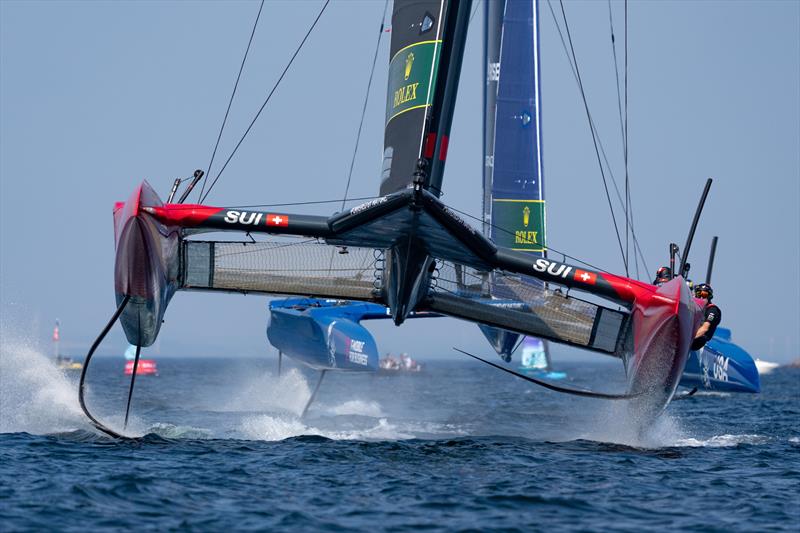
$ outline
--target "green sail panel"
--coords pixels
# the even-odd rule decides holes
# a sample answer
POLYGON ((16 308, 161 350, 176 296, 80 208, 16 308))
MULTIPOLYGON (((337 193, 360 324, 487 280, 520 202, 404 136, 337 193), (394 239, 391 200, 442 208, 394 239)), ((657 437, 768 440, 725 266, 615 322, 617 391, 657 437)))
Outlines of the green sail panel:
POLYGON ((425 108, 431 105, 438 69, 439 55, 441 51, 441 40, 424 41, 410 45, 396 53, 390 64, 388 90, 386 106, 386 124, 402 113, 421 108, 425 108))
POLYGON ((493 240, 499 245, 519 251, 530 252, 542 252, 546 251, 545 234, 545 200, 496 199, 492 200, 492 211, 495 226, 504 230, 496 231, 493 240))

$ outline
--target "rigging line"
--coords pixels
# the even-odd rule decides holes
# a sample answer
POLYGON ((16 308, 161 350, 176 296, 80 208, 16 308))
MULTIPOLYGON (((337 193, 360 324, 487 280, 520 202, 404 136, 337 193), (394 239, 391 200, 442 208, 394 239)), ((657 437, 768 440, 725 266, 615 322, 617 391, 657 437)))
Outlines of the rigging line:
POLYGON ((624 21, 624 40, 625 50, 624 87, 625 109, 624 152, 625 174, 625 182, 626 200, 625 204, 626 222, 626 269, 629 258, 628 237, 628 219, 627 215, 629 210, 630 202, 629 170, 628 161, 628 119, 627 115, 628 105, 628 62, 627 19, 627 0, 625 0, 624 21))
POLYGON ((378 56, 381 40, 384 30, 386 14, 389 0, 385 0, 378 37, 375 48, 373 60, 368 81, 359 125, 356 138, 356 141, 349 169, 344 197, 342 201, 341 210, 343 210, 346 203, 357 153, 368 103, 372 83, 378 56))
POLYGON ((570 47, 571 55, 574 61, 575 70, 587 118, 590 123, 590 129, 600 171, 615 231, 625 268, 626 276, 628 276, 628 264, 624 252, 618 226, 614 212, 608 187, 601 159, 597 141, 597 137, 593 128, 591 128, 591 116, 580 74, 576 56, 563 4, 563 0, 559 0, 568 40, 570 47))
MULTIPOLYGON (((245 208, 266 207, 275 207, 292 206, 311 205, 320 204, 339 203, 342 201, 337 199, 335 200, 309 201, 303 202, 296 202, 272 204, 260 204, 237 206, 232 206, 235 207, 245 208)), ((379 198, 379 196, 368 196, 366 197, 358 197, 346 199, 347 202, 369 200, 379 198)))
POLYGON ((624 105, 625 111, 625 130, 624 134, 625 162, 625 169, 628 210, 630 214, 631 233, 633 234, 633 207, 630 193, 629 172, 629 155, 628 122, 628 50, 628 1, 625 0, 624 34, 625 54, 625 60, 624 79, 625 85, 624 89, 625 101, 624 105))
MULTIPOLYGON (((574 260, 582 264, 594 269, 599 272, 610 273, 610 272, 578 258, 556 249, 548 245, 545 247, 548 251, 552 251, 563 256, 574 260)), ((463 211, 457 209, 451 206, 448 206, 449 209, 468 217, 476 221, 483 223, 483 219, 480 218, 463 211)), ((515 235, 516 234, 512 231, 492 223, 486 222, 489 226, 511 235, 515 235)))
MULTIPOLYGON (((611 165, 608 159, 602 140, 599 136, 599 131, 590 114, 590 124, 597 136, 597 141, 610 176, 618 200, 621 208, 624 208, 624 201, 611 165)), ((559 34, 562 46, 573 74, 576 83, 578 83, 578 78, 573 60, 570 54, 559 23, 551 4, 548 0, 548 6, 559 34)), ((637 250, 644 266, 647 271, 649 270, 638 242, 635 232, 632 215, 632 209, 630 210, 631 222, 631 231, 634 242, 634 246, 637 250)))
MULTIPOLYGON (((602 142, 598 136, 598 144, 611 180, 618 201, 624 209, 624 202, 615 176, 602 142)), ((633 217, 632 204, 630 204, 627 215, 630 219, 630 230, 634 245, 635 251, 638 251, 640 257, 644 266, 646 266, 643 253, 639 245, 638 239, 635 232, 633 221, 633 217)), ((591 122, 591 126, 595 131, 596 135, 600 135, 592 117, 591 122)), ((638 260, 637 263, 637 279, 641 279, 638 272, 638 260)), ((649 271, 649 267, 645 269, 649 271)))
MULTIPOLYGON (((356 140, 349 168, 344 196, 342 200, 340 211, 343 211, 347 200, 358 149, 369 99, 370 91, 373 79, 382 36, 384 31, 385 21, 388 4, 388 0, 385 0, 378 36, 376 43, 372 64, 369 76, 364 99, 359 126, 357 132, 356 140)), ((335 255, 335 250, 332 250, 329 265, 329 270, 331 270, 335 255)))
MULTIPOLYGON (((336 199, 331 200, 310 201, 298 202, 292 202, 268 204, 237 205, 221 206, 214 206, 223 209, 231 209, 238 208, 242 209, 247 208, 274 207, 297 206, 322 204, 339 203, 343 200, 336 199)), ((187 205, 173 204, 168 207, 172 211, 197 209, 198 205, 187 205)), ((379 196, 368 196, 366 197, 358 197, 347 199, 348 202, 367 200, 379 198, 379 196)), ((211 207, 209 206, 200 206, 203 207, 211 207)))
POLYGON ((623 145, 623 150, 625 150, 625 140, 623 120, 620 86, 619 75, 618 62, 615 43, 615 37, 612 13, 611 0, 608 0, 609 16, 612 48, 615 71, 616 83, 615 85, 618 99, 618 106, 620 129, 621 137, 623 145))
POLYGON ((469 19, 468 26, 472 21, 477 12, 479 6, 482 0, 478 0, 475 4, 475 7, 474 7, 469 19))
MULTIPOLYGON (((610 27, 612 49, 615 73, 615 86, 617 94, 619 120, 621 136, 626 172, 626 191, 628 190, 627 183, 627 150, 625 130, 625 126, 623 121, 621 95, 620 92, 620 81, 615 41, 611 0, 608 0, 609 21, 610 27)), ((626 193, 626 198, 624 204, 624 211, 626 216, 625 225, 626 247, 626 256, 629 260, 629 197, 626 193)), ((637 278, 638 276, 638 260, 637 262, 637 278)))
POLYGON ((247 46, 236 79, 229 101, 218 135, 206 172, 200 192, 199 198, 202 198, 208 178, 211 172, 211 168, 220 143, 221 139, 238 86, 243 70, 248 55, 264 4, 264 0, 262 0, 255 20, 247 46))
POLYGON ((295 51, 276 82, 268 94, 265 100, 252 120, 242 136, 225 162, 203 197, 199 201, 202 203, 209 194, 236 153, 246 137, 270 100, 312 32, 331 0, 326 0, 324 4, 295 51))

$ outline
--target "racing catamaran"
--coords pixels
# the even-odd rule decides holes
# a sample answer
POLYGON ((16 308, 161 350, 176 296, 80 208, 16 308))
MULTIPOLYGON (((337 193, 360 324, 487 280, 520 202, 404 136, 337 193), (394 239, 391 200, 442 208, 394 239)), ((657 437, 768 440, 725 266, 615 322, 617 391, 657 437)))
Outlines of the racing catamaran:
MULTIPOLYGON (((129 342, 136 346, 134 369, 142 349, 156 342, 167 306, 176 292, 186 290, 293 295, 379 303, 398 327, 415 313, 436 313, 621 358, 629 377, 626 394, 607 394, 573 390, 573 394, 630 401, 639 419, 650 420, 659 414, 673 397, 702 314, 681 276, 659 287, 622 276, 540 257, 494 243, 440 200, 452 121, 472 1, 416 0, 395 3, 393 11, 383 164, 378 198, 332 216, 308 215, 183 203, 190 189, 175 203, 163 203, 146 180, 136 187, 127 201, 115 204, 114 219, 116 253, 114 273, 117 310, 88 352, 79 388, 80 404, 95 427, 114 437, 124 437, 91 415, 84 398, 86 370, 94 352, 118 319, 129 342), (224 231, 248 235, 270 234, 295 240, 233 242, 199 238, 205 233, 224 231), (493 295, 511 290, 521 305, 506 306, 493 295), (606 302, 601 305, 577 298, 576 291, 606 302)), ((125 419, 126 426, 136 373, 132 373, 125 419)), ((337 335, 335 323, 326 332, 309 330, 308 335, 337 335)))

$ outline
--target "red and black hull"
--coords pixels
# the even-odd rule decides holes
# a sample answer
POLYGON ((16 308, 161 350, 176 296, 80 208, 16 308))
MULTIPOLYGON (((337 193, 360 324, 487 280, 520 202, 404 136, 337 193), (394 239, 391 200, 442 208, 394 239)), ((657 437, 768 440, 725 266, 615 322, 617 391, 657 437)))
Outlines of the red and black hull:
POLYGON ((143 182, 134 192, 127 202, 116 205, 114 213, 116 249, 114 281, 116 301, 118 306, 127 295, 131 297, 120 317, 129 344, 146 347, 155 343, 169 301, 179 286, 178 275, 179 228, 165 225, 146 212, 144 208, 161 206, 162 202, 147 182, 143 182))

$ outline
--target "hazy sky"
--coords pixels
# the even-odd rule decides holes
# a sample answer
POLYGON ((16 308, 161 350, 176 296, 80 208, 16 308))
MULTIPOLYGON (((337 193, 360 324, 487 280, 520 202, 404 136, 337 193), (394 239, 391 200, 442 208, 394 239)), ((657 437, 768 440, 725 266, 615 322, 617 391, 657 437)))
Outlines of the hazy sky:
MULTIPOLYGON (((46 345, 56 316, 61 319, 63 346, 82 354, 114 311, 112 203, 125 199, 144 177, 165 197, 174 178, 207 166, 259 2, 22 2, 3 0, 0 4, 0 280, 4 337, 25 335, 46 345)), ((712 235, 720 235, 713 286, 734 338, 755 356, 786 362, 800 352, 800 5, 797 1, 679 2, 630 2, 629 7, 629 121, 630 171, 637 232, 651 270, 666 260, 668 242, 683 244, 704 180, 716 178, 692 251, 696 281, 702 276, 712 235)), ((384 1, 334 1, 207 202, 222 205, 337 199, 342 198, 384 1)), ((583 107, 547 4, 542 5, 543 134, 549 245, 614 272, 623 271, 583 107)), ((168 310, 159 348, 162 355, 266 354, 266 298, 179 292, 168 310)), ((226 158, 316 14, 322 1, 266 3, 215 166, 226 158)), ((482 160, 482 5, 470 29, 444 184, 444 202, 459 209, 479 215, 482 160)), ((566 11, 591 109, 617 177, 624 176, 607 1, 569 2, 566 11)), ((381 351, 408 351, 421 356, 448 353, 453 344, 489 354, 491 350, 474 325, 449 319, 413 322, 398 329, 385 322, 373 327, 381 351)), ((389 35, 384 36, 350 195, 373 196, 379 187, 389 35)), ((121 329, 111 333, 101 352, 118 353, 125 349, 121 329)), ((618 47, 622 45, 622 2, 613 2, 618 47)), ((297 211, 329 215, 334 209, 327 205, 297 211)))

